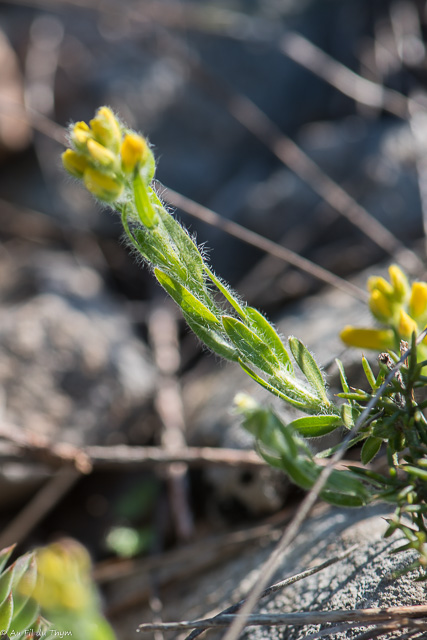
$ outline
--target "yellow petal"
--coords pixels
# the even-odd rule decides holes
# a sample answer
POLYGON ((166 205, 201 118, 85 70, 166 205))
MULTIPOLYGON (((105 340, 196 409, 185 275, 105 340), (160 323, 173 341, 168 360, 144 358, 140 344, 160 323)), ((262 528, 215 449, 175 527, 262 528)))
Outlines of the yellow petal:
POLYGON ((72 129, 71 134, 71 139, 76 148, 83 151, 85 149, 87 142, 92 136, 92 135, 88 126, 85 122, 81 121, 76 123, 72 129))
POLYGON ((393 296, 396 301, 402 302, 408 298, 409 292, 409 286, 407 278, 403 271, 396 265, 391 265, 388 269, 391 281, 392 286, 394 291, 393 296))
POLYGON ((393 316, 393 306, 390 302, 388 298, 378 289, 374 289, 371 294, 369 300, 369 306, 372 313, 377 320, 384 321, 391 320, 393 316))
POLYGON ((393 288, 390 283, 386 281, 383 277, 377 276, 372 276, 368 278, 367 285, 368 291, 372 292, 373 290, 377 289, 387 296, 393 296, 393 288))
POLYGON ((96 140, 104 146, 105 146, 115 153, 118 153, 122 135, 120 125, 112 110, 108 107, 105 106, 98 109, 95 118, 90 121, 91 128, 96 140))
POLYGON ((381 351, 392 349, 395 343, 394 332, 390 329, 380 329, 358 328, 350 326, 347 326, 341 331, 340 336, 342 341, 349 346, 376 350, 381 351))
POLYGON ((418 326, 415 320, 408 315, 402 308, 400 311, 400 316, 399 320, 398 331, 401 337, 407 339, 411 337, 413 332, 418 333, 419 331, 418 326))
POLYGON ((84 172, 84 182, 87 189, 98 198, 107 202, 113 202, 119 198, 123 190, 123 184, 115 178, 90 167, 84 172))
POLYGON ((85 156, 74 151, 75 150, 68 149, 61 155, 64 168, 72 175, 78 178, 82 178, 85 170, 88 166, 88 162, 85 156))
POLYGON ((427 283, 423 282, 414 282, 412 285, 411 294, 409 302, 409 314, 414 318, 419 318, 426 314, 427 310, 427 283))
POLYGON ((89 139, 87 143, 87 149, 92 159, 104 167, 109 168, 113 166, 116 163, 117 159, 113 152, 108 149, 93 139, 89 139))
POLYGON ((142 163, 146 159, 148 152, 148 146, 144 138, 136 134, 126 134, 121 145, 121 154, 123 170, 128 173, 132 172, 135 169, 136 165, 142 163))

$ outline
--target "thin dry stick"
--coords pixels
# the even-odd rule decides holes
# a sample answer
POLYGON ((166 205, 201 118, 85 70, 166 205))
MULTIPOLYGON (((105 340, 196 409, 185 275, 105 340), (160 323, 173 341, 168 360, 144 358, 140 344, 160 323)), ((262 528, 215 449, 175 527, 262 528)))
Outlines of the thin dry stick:
MULTIPOLYGON (((245 624, 249 626, 283 626, 287 625, 300 626, 316 624, 347 622, 356 622, 362 626, 370 625, 376 622, 405 620, 411 618, 418 618, 421 624, 427 625, 423 619, 427 614, 427 605, 417 605, 415 606, 360 609, 302 612, 279 614, 257 614, 249 616, 245 624)), ((150 631, 158 629, 165 630, 175 630, 197 628, 203 629, 228 626, 232 620, 239 620, 244 616, 236 615, 225 615, 202 620, 164 623, 160 624, 152 623, 143 623, 137 628, 141 631, 150 631)))
POLYGON ((44 485, 22 510, 3 530, 0 535, 0 548, 3 548, 13 543, 19 543, 23 541, 34 528, 55 506, 62 498, 73 486, 82 475, 75 468, 63 467, 44 485))
MULTIPOLYGON (((331 457, 312 488, 302 502, 286 531, 268 560, 260 570, 259 577, 241 611, 242 615, 232 623, 231 627, 225 635, 223 640, 236 640, 245 625, 245 617, 251 613, 256 605, 260 595, 271 577, 283 552, 296 536, 300 527, 312 508, 333 469, 335 464, 341 460, 349 443, 369 417, 370 412, 376 405, 383 392, 404 363, 412 350, 408 349, 402 356, 387 376, 384 382, 379 388, 360 415, 353 428, 342 442, 336 453, 331 457)), ((427 334, 426 328, 417 339, 417 345, 421 342, 427 334)))
POLYGON ((220 229, 225 232, 263 251, 292 265, 318 279, 338 289, 355 298, 365 302, 367 298, 367 293, 355 285, 333 274, 329 271, 305 258, 298 255, 291 250, 272 241, 236 223, 225 218, 208 208, 167 187, 163 187, 161 194, 169 204, 179 208, 192 216, 220 229))
POLYGON ((12 447, 6 447, 3 458, 14 458, 22 459, 23 454, 28 458, 36 458, 52 466, 56 467, 71 463, 82 473, 90 473, 93 467, 105 469, 139 468, 143 465, 149 467, 179 463, 195 466, 222 466, 234 468, 259 468, 267 464, 253 451, 208 447, 187 447, 173 451, 167 451, 162 447, 144 447, 123 445, 107 446, 90 446, 83 449, 79 449, 67 443, 53 443, 46 438, 37 434, 29 433, 13 425, 2 424, 0 428, 0 438, 4 438, 8 443, 12 443, 12 447))
MULTIPOLYGON (((315 574, 332 565, 346 558, 356 549, 358 545, 354 545, 343 552, 312 568, 294 575, 270 586, 263 591, 260 598, 263 598, 273 594, 305 578, 315 574)), ((247 599, 243 599, 222 611, 214 617, 235 613, 240 610, 247 599)), ((199 629, 200 630, 194 630, 185 640, 193 640, 200 635, 204 631, 199 629)))
POLYGON ((302 35, 291 31, 286 31, 279 41, 278 46, 282 53, 317 76, 321 78, 342 93, 362 104, 379 109, 384 109, 402 119, 406 119, 408 115, 408 99, 402 94, 370 80, 364 78, 333 58, 302 35))
MULTIPOLYGON (((185 430, 184 410, 180 386, 176 376, 180 363, 180 357, 177 324, 175 317, 168 307, 156 307, 149 316, 148 328, 154 359, 160 375, 154 401, 157 412, 163 424, 163 431, 161 435, 161 442, 164 450, 172 454, 178 449, 185 449, 186 443, 184 434, 185 430)), ((166 471, 172 515, 178 536, 181 540, 187 540, 191 538, 194 532, 194 523, 189 501, 187 475, 188 468, 186 464, 177 462, 169 464, 166 471)))

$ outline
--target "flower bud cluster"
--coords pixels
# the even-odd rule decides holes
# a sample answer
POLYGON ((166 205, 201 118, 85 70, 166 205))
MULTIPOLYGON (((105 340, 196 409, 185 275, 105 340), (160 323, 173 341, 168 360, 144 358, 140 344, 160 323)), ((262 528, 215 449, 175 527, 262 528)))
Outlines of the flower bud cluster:
POLYGON ((70 147, 62 155, 62 161, 65 168, 71 175, 82 180, 89 192, 102 201, 112 203, 122 198, 137 173, 141 173, 144 180, 147 184, 151 181, 154 167, 154 159, 146 140, 142 137, 124 127, 116 117, 110 108, 104 106, 98 109, 95 117, 89 123, 79 122, 73 125, 70 130, 70 147))
POLYGON ((410 286, 406 276, 397 265, 390 265, 389 270, 390 282, 379 276, 373 276, 368 279, 367 287, 370 294, 369 301, 369 307, 373 316, 383 326, 379 328, 359 328, 347 325, 341 332, 341 338, 347 345, 380 351, 387 350, 399 351, 401 340, 410 340, 413 333, 419 334, 427 324, 427 282, 415 282, 410 286))

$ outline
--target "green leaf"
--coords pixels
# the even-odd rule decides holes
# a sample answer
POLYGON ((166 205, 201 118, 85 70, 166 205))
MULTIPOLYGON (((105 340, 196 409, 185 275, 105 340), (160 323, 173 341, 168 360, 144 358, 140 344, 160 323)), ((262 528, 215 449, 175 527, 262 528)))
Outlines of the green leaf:
POLYGON ((204 277, 205 265, 202 257, 195 243, 191 238, 186 231, 174 217, 169 212, 165 210, 157 196, 153 193, 151 197, 159 202, 158 213, 169 238, 169 241, 173 244, 181 262, 185 265, 192 279, 197 281, 200 285, 204 285, 204 277))
POLYGON ((427 469, 423 469, 418 467, 414 467, 410 465, 402 465, 402 470, 408 473, 409 475, 414 476, 424 481, 424 482, 427 481, 427 469))
POLYGON ((243 359, 250 362, 263 371, 273 376, 279 367, 279 364, 276 357, 269 347, 252 331, 248 327, 238 320, 230 316, 222 316, 222 322, 226 333, 241 355, 243 359))
POLYGON ((365 441, 361 451, 361 460, 364 465, 366 465, 376 456, 380 449, 383 442, 381 438, 370 436, 365 441))
POLYGON ((301 435, 305 437, 318 437, 323 436, 333 431, 343 424, 340 417, 335 415, 319 415, 317 416, 309 416, 296 419, 289 424, 293 428, 301 435))
POLYGON ((8 632, 12 620, 13 614, 13 596, 11 591, 5 600, 0 607, 0 630, 6 633, 8 632))
POLYGON ((212 281, 218 289, 223 295, 226 299, 237 312, 241 316, 242 320, 246 318, 245 309, 241 305, 237 298, 230 289, 230 288, 223 284, 219 278, 205 265, 204 266, 206 271, 212 281))
POLYGON ((27 568, 20 579, 19 582, 14 584, 14 615, 16 616, 24 607, 35 588, 37 577, 37 565, 35 557, 31 554, 30 557, 30 561, 27 568))
POLYGON ((0 551, 0 572, 2 572, 8 561, 16 546, 16 544, 14 544, 10 546, 5 548, 0 551))
POLYGON ((144 226, 150 229, 155 227, 158 221, 158 216, 154 207, 150 200, 147 190, 148 188, 141 177, 140 173, 136 173, 133 182, 134 199, 137 212, 140 220, 144 226))
POLYGON ((342 363, 339 359, 335 359, 335 361, 337 365, 339 371, 342 389, 343 389, 344 393, 349 393, 350 391, 350 387, 349 387, 343 364, 342 363))
POLYGON ((325 501, 335 506, 344 507, 352 507, 354 508, 363 506, 367 504, 366 500, 361 497, 353 495, 343 494, 327 490, 323 490, 320 495, 325 501))
POLYGON ((360 414, 360 409, 347 404, 341 405, 341 415, 343 423, 348 429, 352 429, 356 421, 360 414))
POLYGON ((186 273, 180 264, 176 255, 164 240, 157 228, 152 231, 145 229, 134 229, 128 232, 132 234, 134 245, 142 257, 146 259, 152 266, 170 270, 179 275, 185 277, 186 273))
POLYGON ((275 354, 279 362, 284 365, 288 372, 292 374, 293 372, 293 367, 289 356, 279 336, 273 327, 263 315, 256 309, 252 307, 246 307, 244 310, 245 315, 249 320, 252 328, 259 336, 272 350, 275 354))
POLYGON ((376 379, 373 373, 369 363, 364 355, 363 357, 362 355, 362 365, 368 382, 371 387, 372 391, 376 389, 376 379))
POLYGON ((23 576, 28 569, 34 557, 34 553, 27 553, 17 558, 17 559, 12 566, 14 567, 13 584, 13 589, 15 589, 23 576))
POLYGON ((228 360, 234 361, 238 361, 238 353, 232 344, 225 340, 225 338, 216 330, 203 326, 191 318, 188 314, 184 314, 187 323, 192 330, 208 348, 218 355, 228 360))
POLYGON ((282 392, 271 384, 263 379, 257 374, 247 365, 239 358, 239 363, 243 370, 255 381, 261 386, 267 390, 274 395, 280 398, 293 406, 302 410, 306 410, 306 404, 302 402, 298 401, 282 392))
POLYGON ((13 577, 15 568, 13 564, 12 566, 2 573, 0 577, 0 604, 3 603, 10 591, 12 586, 13 577))
POLYGON ((296 362, 304 375, 312 387, 325 404, 330 404, 326 391, 325 382, 318 366, 312 355, 299 339, 291 336, 289 339, 289 345, 296 362))
POLYGON ((21 610, 18 614, 13 616, 13 620, 10 627, 9 632, 13 632, 12 636, 26 629, 33 628, 33 625, 37 618, 39 614, 39 606, 37 601, 31 598, 25 604, 21 610))
POLYGON ((176 280, 159 269, 155 269, 155 275, 160 284, 180 307, 184 313, 200 324, 210 325, 218 327, 220 323, 216 316, 201 302, 198 299, 176 280))

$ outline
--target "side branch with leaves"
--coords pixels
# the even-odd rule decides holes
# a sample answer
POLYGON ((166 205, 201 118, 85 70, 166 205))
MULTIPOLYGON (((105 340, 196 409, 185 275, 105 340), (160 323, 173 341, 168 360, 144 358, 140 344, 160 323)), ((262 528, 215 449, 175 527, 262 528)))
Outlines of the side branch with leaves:
MULTIPOLYGON (((402 547, 417 549, 419 559, 407 569, 419 568, 426 579, 427 556, 425 519, 427 484, 427 422, 423 412, 427 405, 423 391, 426 386, 427 346, 424 341, 417 345, 416 335, 427 323, 427 283, 415 283, 410 287, 404 274, 398 266, 390 267, 390 282, 375 276, 368 282, 371 312, 383 327, 370 329, 345 328, 341 336, 347 344, 387 352, 379 357, 379 373, 375 375, 366 359, 361 360, 370 390, 351 389, 342 364, 338 362, 343 392, 336 398, 330 399, 322 373, 312 354, 297 337, 290 337, 286 346, 272 325, 259 311, 247 305, 213 272, 193 239, 164 206, 152 186, 155 168, 154 157, 147 141, 122 123, 108 107, 101 107, 89 124, 78 122, 69 129, 70 148, 63 153, 63 164, 69 173, 82 181, 93 195, 119 212, 125 233, 133 250, 152 270, 159 283, 180 307, 189 326, 203 343, 217 355, 235 362, 263 388, 305 414, 285 425, 271 409, 258 405, 251 397, 239 395, 236 400, 237 409, 243 416, 243 424, 255 437, 257 450, 268 463, 281 469, 299 486, 309 490, 315 485, 323 469, 311 452, 305 439, 322 436, 340 428, 351 434, 367 406, 368 415, 349 446, 363 442, 361 457, 365 468, 355 467, 330 472, 319 495, 325 500, 340 506, 357 507, 380 499, 397 505, 395 515, 390 521, 387 535, 400 528, 408 542, 402 547), (387 451, 388 468, 385 473, 377 473, 366 467, 382 447, 387 451), (409 342, 411 346, 408 357, 377 399, 376 394, 409 342), (294 367, 302 373, 304 382, 296 375, 294 367)), ((321 453, 320 457, 330 457, 335 452, 331 449, 321 453)))

